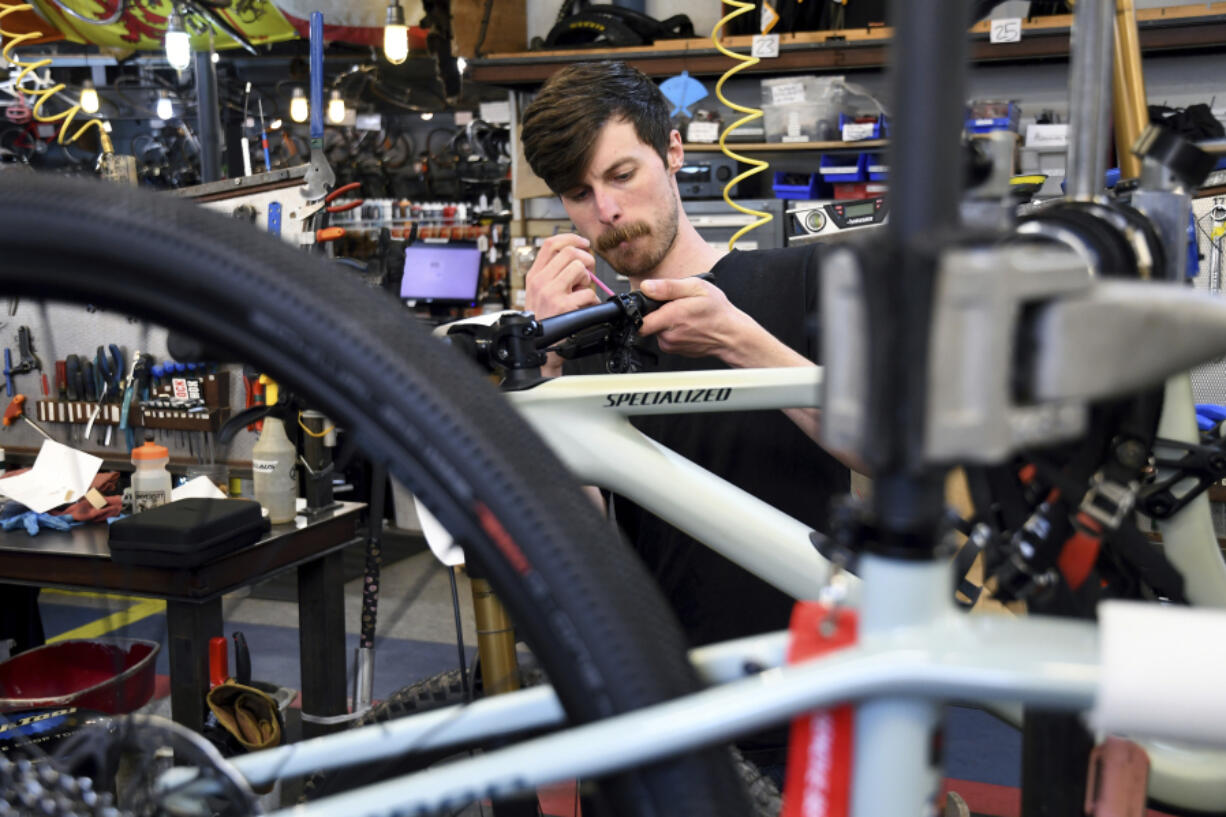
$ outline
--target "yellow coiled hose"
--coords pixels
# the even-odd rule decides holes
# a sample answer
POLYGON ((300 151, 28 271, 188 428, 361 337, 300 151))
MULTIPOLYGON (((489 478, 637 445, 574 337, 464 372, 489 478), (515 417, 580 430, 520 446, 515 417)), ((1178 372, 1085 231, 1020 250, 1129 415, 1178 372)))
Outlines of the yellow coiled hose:
MULTIPOLYGON (((77 140, 91 127, 97 128, 103 153, 113 153, 113 146, 101 120, 91 118, 79 127, 70 137, 66 137, 74 118, 81 110, 80 104, 73 104, 65 111, 52 115, 44 115, 41 110, 46 101, 66 88, 66 84, 58 83, 45 88, 26 89, 22 84, 26 77, 38 70, 51 65, 53 61, 49 57, 25 63, 12 52, 15 48, 26 42, 42 38, 43 32, 33 31, 17 35, 0 28, 0 34, 5 44, 0 54, 8 63, 21 69, 14 81, 16 91, 37 98, 32 107, 33 120, 43 123, 61 123, 57 141, 61 144, 68 144, 77 140)), ((0 26, 4 17, 17 12, 34 10, 29 3, 12 4, 0 3, 0 26)))
POLYGON ((725 81, 737 73, 757 64, 760 60, 756 57, 742 55, 725 48, 719 41, 720 30, 731 20, 754 10, 754 4, 740 0, 723 0, 726 5, 735 6, 734 10, 718 21, 712 31, 711 39, 716 49, 729 58, 735 59, 739 62, 722 75, 716 85, 716 95, 722 104, 744 115, 720 133, 719 144, 723 153, 736 161, 753 166, 730 179, 724 188, 723 198, 734 209, 747 215, 757 216, 757 220, 741 228, 730 237, 728 247, 730 251, 735 249, 735 242, 746 233, 771 221, 772 217, 770 213, 749 209, 734 202, 729 195, 731 188, 742 181, 769 168, 769 162, 737 154, 726 146, 726 136, 738 128, 763 116, 762 109, 744 107, 725 98, 722 91, 725 81))

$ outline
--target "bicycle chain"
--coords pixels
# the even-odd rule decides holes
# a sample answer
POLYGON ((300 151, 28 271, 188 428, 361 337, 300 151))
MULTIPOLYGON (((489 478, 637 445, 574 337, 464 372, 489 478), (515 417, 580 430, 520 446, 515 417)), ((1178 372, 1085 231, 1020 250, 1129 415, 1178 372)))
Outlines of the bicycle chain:
POLYGON ((61 772, 48 762, 34 763, 26 759, 14 761, 0 756, 0 817, 123 817, 127 815, 113 805, 112 794, 96 792, 90 779, 61 772))

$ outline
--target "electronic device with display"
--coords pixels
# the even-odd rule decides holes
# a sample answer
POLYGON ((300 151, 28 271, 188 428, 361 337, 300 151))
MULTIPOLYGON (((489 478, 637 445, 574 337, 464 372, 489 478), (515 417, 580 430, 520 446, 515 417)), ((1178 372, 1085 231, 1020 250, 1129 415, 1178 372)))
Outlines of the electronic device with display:
POLYGON ((797 244, 826 239, 849 231, 880 226, 887 221, 889 206, 885 195, 857 200, 822 201, 790 201, 786 210, 787 220, 787 240, 789 244, 797 244))
MULTIPOLYGON (((731 178, 737 174, 737 165, 735 160, 722 155, 697 157, 686 156, 683 164, 678 170, 676 177, 682 199, 719 198, 723 196, 724 187, 731 178)), ((729 195, 736 196, 736 187, 733 187, 729 195)))
POLYGON ((476 304, 481 268, 482 253, 475 245, 450 243, 444 244, 420 242, 405 248, 404 272, 399 295, 409 306, 424 305, 444 307, 476 304))

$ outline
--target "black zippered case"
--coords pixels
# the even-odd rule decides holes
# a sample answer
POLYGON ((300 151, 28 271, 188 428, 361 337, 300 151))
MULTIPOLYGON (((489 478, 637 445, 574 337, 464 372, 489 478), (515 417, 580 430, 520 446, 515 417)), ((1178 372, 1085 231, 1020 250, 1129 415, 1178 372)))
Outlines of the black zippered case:
POLYGON ((112 559, 115 563, 159 567, 195 567, 245 547, 259 540, 269 527, 257 502, 241 499, 185 498, 115 521, 109 528, 109 543, 112 559))

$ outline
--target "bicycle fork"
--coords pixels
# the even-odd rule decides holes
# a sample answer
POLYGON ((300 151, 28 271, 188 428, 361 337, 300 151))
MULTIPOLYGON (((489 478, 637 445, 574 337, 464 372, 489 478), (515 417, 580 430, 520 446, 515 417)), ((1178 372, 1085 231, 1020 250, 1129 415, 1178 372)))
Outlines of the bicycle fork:
POLYGON ((505 608, 493 592, 487 580, 473 576, 470 572, 474 616, 477 632, 477 645, 484 694, 488 696, 514 691, 520 688, 520 683, 513 625, 505 608))

